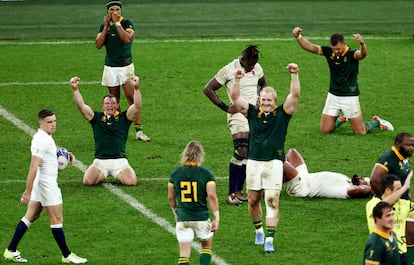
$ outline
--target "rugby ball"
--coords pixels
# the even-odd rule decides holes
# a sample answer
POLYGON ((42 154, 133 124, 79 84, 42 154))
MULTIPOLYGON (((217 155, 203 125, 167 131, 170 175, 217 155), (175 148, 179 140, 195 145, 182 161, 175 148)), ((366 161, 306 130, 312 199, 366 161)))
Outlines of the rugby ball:
POLYGON ((57 149, 57 155, 58 169, 60 170, 64 170, 67 166, 69 164, 70 156, 68 151, 67 150, 67 149, 62 147, 57 149))

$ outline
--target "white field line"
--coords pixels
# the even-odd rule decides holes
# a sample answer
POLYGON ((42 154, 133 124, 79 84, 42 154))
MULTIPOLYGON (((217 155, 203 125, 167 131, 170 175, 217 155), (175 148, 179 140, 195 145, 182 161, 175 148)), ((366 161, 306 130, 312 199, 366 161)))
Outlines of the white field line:
MULTIPOLYGON (((236 38, 228 39, 224 38, 202 39, 148 39, 136 40, 133 42, 140 43, 198 43, 221 42, 241 42, 268 41, 292 41, 294 38, 287 37, 285 38, 236 38)), ((54 41, 0 41, 0 45, 71 45, 88 44, 92 44, 95 42, 91 40, 58 40, 54 41)), ((51 82, 17 82, 8 82, 0 83, 0 87, 17 85, 24 86, 47 85, 69 85, 69 81, 51 82)), ((371 40, 403 40, 411 37, 397 37, 393 36, 387 37, 369 36, 365 36, 364 39, 371 40)), ((82 84, 89 85, 101 84, 101 81, 82 81, 82 84)), ((310 40, 327 40, 330 38, 328 36, 324 37, 313 37, 309 36, 311 37, 306 37, 310 40)))
MULTIPOLYGON (((116 195, 149 219, 153 222, 160 226, 175 236, 175 228, 166 220, 156 214, 145 206, 133 197, 125 193, 119 188, 109 183, 105 183, 102 185, 111 192, 116 195)), ((30 136, 32 136, 36 131, 29 127, 16 117, 5 109, 0 105, 0 115, 30 136)), ((228 263, 216 255, 214 253, 211 260, 218 265, 228 265, 228 263)), ((82 163, 81 161, 77 160, 74 166, 83 172, 86 170, 87 166, 82 163)), ((192 247, 200 253, 201 245, 197 242, 193 242, 192 247)), ((2 181, 1 183, 6 183, 2 181)))
MULTIPOLYGON (((291 41, 295 39, 292 37, 256 38, 249 38, 222 38, 200 39, 138 39, 134 40, 134 43, 198 43, 221 42, 237 42, 272 41, 291 41)), ((72 40, 67 40, 41 41, 26 41, 22 40, 18 41, 0 41, 0 45, 67 45, 92 44, 95 42, 92 40, 72 40)), ((369 40, 402 40, 412 38, 408 34, 407 37, 403 37, 391 36, 387 37, 375 36, 364 36, 364 39, 369 40)), ((323 36, 307 36, 307 39, 312 40, 329 40, 329 36, 321 37, 323 36)))

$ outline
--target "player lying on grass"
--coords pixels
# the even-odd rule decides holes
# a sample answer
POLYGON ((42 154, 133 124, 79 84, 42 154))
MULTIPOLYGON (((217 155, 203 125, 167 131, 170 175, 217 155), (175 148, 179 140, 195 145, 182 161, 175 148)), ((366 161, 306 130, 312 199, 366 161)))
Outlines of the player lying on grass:
POLYGON ((343 174, 334 172, 326 171, 311 173, 309 173, 306 163, 300 153, 295 149, 290 149, 286 154, 286 160, 284 164, 284 181, 287 193, 291 196, 296 197, 319 197, 344 199, 362 197, 367 197, 371 195, 371 188, 368 181, 356 175, 354 175, 352 179, 343 174))

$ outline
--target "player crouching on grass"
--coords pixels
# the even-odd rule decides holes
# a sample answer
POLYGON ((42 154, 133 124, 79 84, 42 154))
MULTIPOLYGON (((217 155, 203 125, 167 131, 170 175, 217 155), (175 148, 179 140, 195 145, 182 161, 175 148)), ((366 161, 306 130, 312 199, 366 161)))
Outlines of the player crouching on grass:
POLYGON ((168 185, 168 200, 176 221, 176 236, 179 243, 180 255, 178 260, 178 264, 185 265, 190 264, 191 249, 195 233, 201 242, 200 265, 206 265, 210 264, 212 253, 212 244, 214 232, 219 228, 219 209, 216 191, 216 185, 215 178, 212 172, 202 166, 205 155, 203 147, 199 141, 191 141, 186 146, 181 155, 181 167, 177 168, 171 175, 168 185), (210 222, 207 200, 214 219, 210 222))

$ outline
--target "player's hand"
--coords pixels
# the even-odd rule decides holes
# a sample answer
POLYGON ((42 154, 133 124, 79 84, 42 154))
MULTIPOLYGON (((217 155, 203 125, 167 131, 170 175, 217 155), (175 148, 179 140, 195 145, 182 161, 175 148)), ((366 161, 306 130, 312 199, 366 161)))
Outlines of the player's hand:
POLYGON ((219 221, 215 220, 213 222, 212 220, 211 228, 211 232, 216 232, 214 231, 218 230, 219 226, 219 221))
POLYGON ((109 22, 110 24, 111 18, 107 15, 105 16, 104 17, 103 22, 105 26, 109 27, 109 22))
POLYGON ((293 36, 296 38, 298 38, 301 33, 302 33, 302 29, 299 27, 295 27, 292 31, 293 36))
POLYGON ((113 23, 115 23, 120 21, 121 15, 118 13, 112 13, 111 19, 113 23))
POLYGON ((75 88, 77 89, 80 82, 80 78, 76 76, 72 77, 70 80, 70 84, 72 87, 72 89, 75 88))
POLYGON ((244 77, 244 71, 241 69, 237 69, 234 76, 235 76, 235 79, 242 79, 240 78, 244 77))
POLYGON ((411 180, 413 175, 413 171, 411 170, 407 176, 406 181, 405 179, 405 183, 409 184, 408 185, 408 189, 410 186, 411 180))
POLYGON ((70 164, 74 164, 76 160, 75 155, 71 152, 69 152, 69 160, 70 164))
POLYGON ((30 193, 25 190, 22 195, 21 198, 21 203, 25 205, 27 205, 29 203, 30 197, 30 193))
POLYGON ((297 73, 299 72, 299 68, 297 64, 293 63, 289 63, 286 68, 290 73, 297 73))
POLYGON ((130 81, 135 90, 139 90, 140 89, 139 84, 139 77, 137 76, 132 76, 130 79, 130 81))
POLYGON ((360 34, 353 34, 353 36, 361 45, 361 43, 365 43, 360 34))

